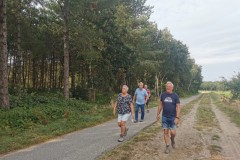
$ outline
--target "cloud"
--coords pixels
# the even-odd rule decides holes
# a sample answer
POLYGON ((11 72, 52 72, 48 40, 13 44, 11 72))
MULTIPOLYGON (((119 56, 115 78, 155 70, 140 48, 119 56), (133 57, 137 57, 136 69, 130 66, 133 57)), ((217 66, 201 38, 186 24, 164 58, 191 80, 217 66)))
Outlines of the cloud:
POLYGON ((153 13, 151 17, 151 20, 156 22, 161 29, 167 27, 168 27, 175 38, 182 41, 188 46, 192 57, 201 65, 207 65, 211 64, 220 65, 224 63, 240 62, 240 20, 240 0, 210 0, 198 0, 147 0, 146 4, 154 6, 153 13))
POLYGON ((240 57, 238 57, 240 56, 236 57, 233 55, 229 55, 228 57, 222 56, 217 57, 209 56, 211 57, 200 58, 196 60, 196 63, 203 65, 208 64, 218 64, 232 62, 238 62, 240 61, 240 57))

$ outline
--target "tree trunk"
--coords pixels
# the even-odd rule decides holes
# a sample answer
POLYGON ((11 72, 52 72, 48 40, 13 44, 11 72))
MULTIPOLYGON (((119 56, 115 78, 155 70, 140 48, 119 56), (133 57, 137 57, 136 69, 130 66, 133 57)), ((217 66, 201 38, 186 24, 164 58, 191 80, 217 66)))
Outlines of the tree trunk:
POLYGON ((29 89, 31 85, 30 84, 30 76, 31 72, 30 74, 31 70, 30 71, 31 63, 31 57, 29 56, 27 56, 27 62, 28 60, 27 69, 27 86, 29 89))
POLYGON ((44 85, 45 71, 45 65, 44 60, 45 62, 45 58, 43 55, 41 61, 40 75, 40 88, 43 89, 44 89, 44 85))
POLYGON ((68 6, 69 0, 65 0, 64 3, 63 9, 64 23, 64 96, 67 100, 69 97, 69 36, 68 19, 68 6))
POLYGON ((190 88, 192 84, 192 78, 191 78, 187 89, 189 93, 190 89, 190 88))
POLYGON ((12 57, 13 56, 9 55, 8 60, 9 64, 8 73, 8 81, 10 81, 10 76, 12 72, 11 69, 12 71, 12 57))
POLYGON ((155 76, 155 95, 159 97, 159 81, 157 73, 155 76))
POLYGON ((25 64, 26 66, 25 61, 25 56, 23 56, 22 59, 22 84, 24 89, 26 84, 25 70, 25 64))
POLYGON ((164 74, 161 80, 161 93, 160 94, 164 93, 163 92, 163 88, 162 87, 165 76, 164 74))
POLYGON ((16 62, 15 64, 16 60, 16 55, 13 55, 13 59, 12 72, 12 79, 11 80, 12 82, 11 86, 15 87, 16 81, 16 62))
POLYGON ((1 0, 0 3, 0 76, 0 108, 9 108, 9 103, 8 84, 8 77, 7 66, 8 62, 7 57, 7 33, 6 14, 6 0, 1 0))
POLYGON ((21 20, 20 18, 21 10, 21 2, 22 1, 18 0, 17 5, 17 45, 16 62, 16 82, 15 80, 16 85, 17 86, 15 86, 18 91, 17 93, 21 93, 19 91, 21 88, 22 80, 21 76, 22 68, 21 70, 22 65, 22 61, 21 58, 22 60, 21 47, 21 28, 20 24, 21 20))
POLYGON ((38 77, 37 68, 37 61, 36 63, 37 59, 36 61, 37 58, 33 58, 32 61, 32 87, 33 89, 37 89, 37 81, 38 77))

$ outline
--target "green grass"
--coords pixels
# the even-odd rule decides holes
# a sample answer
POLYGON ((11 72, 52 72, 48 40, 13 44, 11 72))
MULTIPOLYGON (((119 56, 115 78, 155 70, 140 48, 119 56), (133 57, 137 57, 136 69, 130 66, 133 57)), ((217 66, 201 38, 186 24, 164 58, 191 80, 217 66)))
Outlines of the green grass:
POLYGON ((220 139, 220 136, 216 134, 212 136, 212 140, 217 141, 221 140, 220 139))
POLYGON ((217 154, 222 152, 222 147, 217 145, 210 145, 209 148, 211 155, 217 154))
POLYGON ((158 97, 153 97, 150 99, 149 106, 151 108, 158 107, 160 100, 158 97))
POLYGON ((198 109, 197 108, 196 119, 196 123, 195 128, 200 131, 204 130, 205 129, 210 129, 210 130, 214 127, 219 127, 216 118, 215 114, 212 110, 210 106, 210 95, 208 94, 204 94, 200 102, 200 105, 198 109))
POLYGON ((232 95, 231 91, 215 91, 212 93, 216 93, 216 94, 224 96, 228 98, 232 98, 233 95, 232 95))
POLYGON ((112 113, 112 109, 110 106, 106 107, 102 106, 97 106, 96 104, 73 99, 65 100, 62 98, 38 96, 34 95, 29 95, 26 97, 11 97, 11 102, 12 109, 8 110, 0 110, 0 117, 1 121, 0 126, 0 154, 2 154, 18 149, 24 148, 31 145, 38 143, 43 142, 49 139, 74 131, 88 127, 93 126, 106 121, 113 118, 112 113))
POLYGON ((219 94, 213 93, 212 92, 211 96, 213 99, 216 106, 222 111, 228 115, 229 118, 230 116, 230 120, 234 123, 239 127, 240 127, 240 109, 238 105, 238 108, 235 104, 231 103, 225 103, 221 101, 220 96, 219 94))

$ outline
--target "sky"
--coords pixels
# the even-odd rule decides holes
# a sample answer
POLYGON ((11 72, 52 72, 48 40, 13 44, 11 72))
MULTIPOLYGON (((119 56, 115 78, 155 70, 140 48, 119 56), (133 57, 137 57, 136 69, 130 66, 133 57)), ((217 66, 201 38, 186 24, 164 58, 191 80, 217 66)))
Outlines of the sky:
POLYGON ((179 40, 188 46, 191 54, 191 58, 194 58, 197 64, 202 66, 203 81, 216 81, 221 80, 221 76, 229 79, 238 72, 240 71, 240 0, 147 0, 146 5, 154 6, 153 12, 150 18, 151 21, 155 21, 158 25, 158 29, 168 28, 175 39, 179 40))

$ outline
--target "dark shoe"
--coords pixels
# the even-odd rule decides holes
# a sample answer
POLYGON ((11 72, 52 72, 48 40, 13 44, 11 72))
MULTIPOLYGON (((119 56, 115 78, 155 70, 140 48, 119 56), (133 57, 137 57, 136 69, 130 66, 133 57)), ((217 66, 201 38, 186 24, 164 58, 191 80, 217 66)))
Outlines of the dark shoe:
POLYGON ((167 147, 166 145, 165 154, 169 154, 170 153, 170 149, 168 145, 167 147))
POLYGON ((149 110, 147 110, 147 113, 149 113, 149 110))
POLYGON ((140 120, 140 122, 143 122, 143 120, 140 120))
POLYGON ((135 120, 134 119, 134 123, 137 123, 139 121, 135 120))
POLYGON ((174 138, 171 138, 171 145, 174 150, 175 148, 175 142, 174 138))

